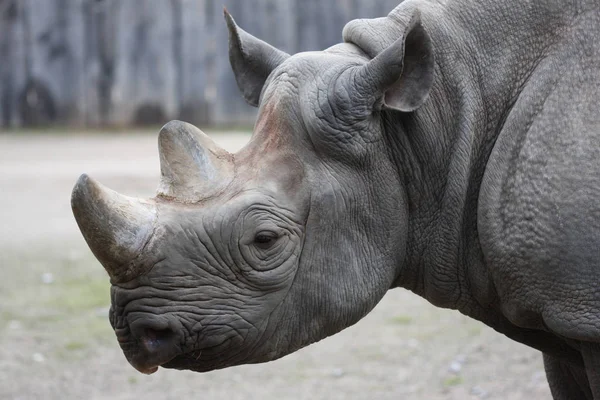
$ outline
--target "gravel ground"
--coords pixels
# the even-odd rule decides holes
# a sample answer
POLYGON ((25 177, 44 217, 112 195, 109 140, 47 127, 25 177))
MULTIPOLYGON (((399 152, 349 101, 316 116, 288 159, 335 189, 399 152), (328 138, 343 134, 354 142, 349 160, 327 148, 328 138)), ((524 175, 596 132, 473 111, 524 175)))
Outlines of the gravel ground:
MULTIPOLYGON (((275 362, 234 368, 203 374, 162 370, 151 376, 141 375, 129 366, 119 349, 106 317, 109 301, 107 277, 80 237, 69 207, 70 191, 79 174, 85 171, 108 186, 125 194, 151 198, 157 185, 159 172, 155 132, 135 132, 128 134, 0 134, 0 357, 0 399, 179 399, 186 398, 219 399, 512 399, 550 399, 540 353, 514 342, 457 312, 437 309, 411 293, 400 289, 391 290, 374 311, 356 325, 335 336, 275 362)), ((212 136, 229 151, 241 147, 248 138, 246 133, 218 132, 212 136)))

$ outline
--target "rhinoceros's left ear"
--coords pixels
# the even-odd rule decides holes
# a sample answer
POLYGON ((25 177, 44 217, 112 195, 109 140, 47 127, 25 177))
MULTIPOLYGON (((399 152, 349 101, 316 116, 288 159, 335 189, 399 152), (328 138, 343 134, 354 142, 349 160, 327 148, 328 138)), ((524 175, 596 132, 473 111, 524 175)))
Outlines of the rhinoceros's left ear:
POLYGON ((234 20, 225 8, 224 14, 229 32, 229 57, 236 81, 241 92, 246 101, 252 106, 258 107, 260 94, 267 78, 274 69, 290 56, 286 53, 281 51, 249 34, 237 26, 234 20))
POLYGON ((417 10, 399 39, 380 53, 363 67, 361 73, 363 82, 369 82, 368 86, 372 92, 373 98, 377 98, 380 105, 386 108, 407 112, 415 111, 426 101, 433 83, 434 73, 434 61, 433 48, 430 37, 421 24, 420 14, 417 10))

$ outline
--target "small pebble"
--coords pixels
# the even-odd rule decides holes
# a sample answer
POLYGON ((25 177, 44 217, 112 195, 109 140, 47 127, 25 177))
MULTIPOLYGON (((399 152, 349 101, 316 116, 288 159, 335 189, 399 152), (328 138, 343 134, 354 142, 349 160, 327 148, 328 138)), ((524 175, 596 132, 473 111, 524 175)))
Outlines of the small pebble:
POLYGON ((44 284, 50 284, 54 282, 54 277, 52 273, 47 272, 42 274, 41 279, 44 284))
POLYGON ((45 360, 45 358, 43 354, 39 353, 34 353, 32 356, 33 361, 40 363, 43 363, 45 360))
POLYGON ((344 375, 344 371, 340 368, 336 368, 331 371, 331 375, 335 377, 342 377, 344 375))
POLYGON ((462 354, 458 354, 455 358, 455 361, 460 362, 458 363, 464 364, 466 361, 466 355, 462 354))
POLYGON ((18 330, 22 328, 22 323, 19 321, 15 320, 11 320, 8 324, 8 328, 11 330, 18 330))
POLYGON ((488 392, 482 388, 478 386, 473 386, 470 391, 470 394, 479 398, 483 399, 487 397, 488 397, 488 392))
POLYGON ((454 373, 457 374, 462 370, 462 363, 461 363, 457 361, 453 361, 450 365, 449 367, 449 371, 454 373))

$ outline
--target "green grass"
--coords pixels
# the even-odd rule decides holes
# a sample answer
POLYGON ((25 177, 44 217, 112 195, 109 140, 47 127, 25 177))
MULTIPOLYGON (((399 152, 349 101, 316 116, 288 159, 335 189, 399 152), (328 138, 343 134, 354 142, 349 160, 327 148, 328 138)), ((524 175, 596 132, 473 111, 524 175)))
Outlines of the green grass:
MULTIPOLYGON (((28 252, 4 252, 1 261, 5 261, 5 271, 9 279, 0 284, 0 291, 4 300, 0 312, 0 332, 7 337, 19 336, 26 332, 35 342, 51 343, 52 353, 58 358, 70 360, 84 357, 91 349, 103 344, 114 344, 114 334, 108 320, 103 311, 110 306, 110 285, 106 274, 89 253, 75 258, 51 248, 30 248, 28 252), (41 275, 48 272, 52 273, 54 280, 50 283, 42 283, 41 275), (10 329, 11 321, 16 321, 20 324, 14 329, 10 329)), ((50 352, 46 355, 52 356, 50 352)))
POLYGON ((108 306, 110 301, 109 294, 110 285, 107 278, 92 277, 88 278, 73 279, 63 282, 59 281, 50 285, 45 285, 45 294, 48 298, 45 304, 59 312, 73 314, 108 306))
POLYGON ((85 349, 87 347, 86 343, 85 343, 78 341, 69 341, 64 345, 65 350, 72 351, 76 351, 85 349))
POLYGON ((443 385, 445 387, 450 387, 459 385, 463 383, 464 383, 464 379, 460 376, 452 376, 445 379, 444 378, 443 385))
POLYGON ((476 336, 480 335, 482 331, 483 325, 479 324, 475 324, 473 325, 468 327, 468 334, 471 336, 476 336))
POLYGON ((10 322, 11 321, 19 321, 19 317, 17 313, 13 312, 14 311, 2 310, 4 311, 0 311, 0 328, 5 328, 10 322))
POLYGON ((90 253, 74 259, 67 255, 54 253, 51 249, 44 248, 24 254, 4 254, 5 272, 10 278, 0 283, 0 291, 6 300, 2 305, 0 320, 9 319, 39 319, 43 322, 51 322, 65 315, 83 314, 101 307, 107 307, 110 303, 110 286, 108 277, 90 253), (54 280, 50 283, 43 283, 41 278, 44 273, 52 273, 54 280))

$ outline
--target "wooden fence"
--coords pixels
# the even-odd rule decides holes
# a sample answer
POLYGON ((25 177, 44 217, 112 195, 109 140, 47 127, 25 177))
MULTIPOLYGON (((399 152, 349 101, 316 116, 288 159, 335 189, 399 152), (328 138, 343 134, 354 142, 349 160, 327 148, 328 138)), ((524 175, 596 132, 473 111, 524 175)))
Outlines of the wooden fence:
POLYGON ((65 125, 72 126, 126 126, 140 124, 158 124, 176 118, 202 125, 247 124, 253 120, 256 111, 244 103, 239 94, 229 66, 227 51, 227 33, 222 14, 223 6, 227 7, 241 28, 289 53, 326 48, 341 41, 342 27, 351 19, 384 16, 398 4, 400 0, 27 0, 0 0, 0 127, 65 125))

